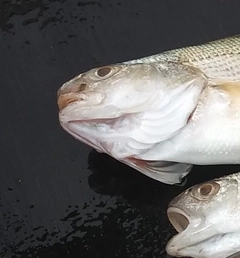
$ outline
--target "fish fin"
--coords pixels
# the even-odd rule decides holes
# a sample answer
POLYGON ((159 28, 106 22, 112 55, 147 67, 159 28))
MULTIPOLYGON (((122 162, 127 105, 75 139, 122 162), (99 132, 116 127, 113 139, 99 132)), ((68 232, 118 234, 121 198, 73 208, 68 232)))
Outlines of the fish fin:
POLYGON ((193 166, 192 164, 182 163, 173 162, 161 161, 149 161, 132 158, 128 158, 123 161, 122 162, 132 167, 147 176, 163 183, 172 185, 175 184, 179 184, 184 183, 184 182, 183 178, 190 172, 193 166))
POLYGON ((183 177, 181 182, 179 183, 174 184, 177 186, 180 186, 181 187, 186 185, 187 183, 187 177, 183 177))
POLYGON ((224 91, 230 95, 231 97, 235 97, 239 98, 240 96, 240 81, 236 81, 234 82, 226 82, 212 86, 212 87, 217 88, 220 90, 224 91))
POLYGON ((240 100, 240 81, 236 81, 234 82, 226 82, 212 86, 214 88, 220 91, 228 96, 229 96, 231 106, 239 106, 240 100))

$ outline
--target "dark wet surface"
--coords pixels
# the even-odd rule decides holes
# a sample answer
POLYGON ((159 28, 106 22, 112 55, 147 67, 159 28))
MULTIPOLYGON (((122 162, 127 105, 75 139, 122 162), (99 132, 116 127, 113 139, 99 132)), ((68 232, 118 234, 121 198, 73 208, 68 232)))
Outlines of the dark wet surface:
POLYGON ((63 0, 59 1, 41 0, 1 0, 0 5, 0 108, 1 130, 0 138, 1 158, 0 183, 0 257, 69 258, 155 257, 166 258, 165 245, 175 231, 170 225, 166 216, 166 208, 171 199, 190 185, 224 174, 239 171, 238 167, 219 166, 215 167, 197 167, 190 175, 187 186, 183 187, 165 185, 148 178, 103 154, 99 154, 77 141, 61 129, 58 122, 56 99, 57 89, 65 82, 79 73, 96 66, 124 61, 161 52, 166 49, 175 48, 185 45, 196 44, 240 33, 240 1, 165 1, 113 0, 91 1, 63 0))

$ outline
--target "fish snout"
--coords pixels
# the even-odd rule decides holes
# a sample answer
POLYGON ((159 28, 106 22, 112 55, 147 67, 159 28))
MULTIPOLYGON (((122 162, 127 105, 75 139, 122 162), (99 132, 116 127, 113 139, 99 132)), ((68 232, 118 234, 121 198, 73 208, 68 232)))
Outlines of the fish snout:
POLYGON ((72 103, 76 101, 83 100, 75 93, 67 93, 69 94, 65 94, 59 95, 57 102, 58 106, 60 111, 71 103, 72 103))
POLYGON ((87 86, 87 83, 81 78, 76 78, 78 79, 73 79, 68 82, 64 83, 58 91, 57 93, 57 97, 59 97, 61 95, 69 93, 79 93, 85 90, 87 86))
POLYGON ((62 86, 58 91, 57 94, 57 101, 59 109, 60 110, 61 110, 67 106, 67 105, 76 101, 82 100, 85 99, 84 96, 85 94, 83 93, 86 87, 87 87, 87 83, 83 81, 81 77, 78 78, 70 80, 72 81, 67 82, 64 84, 62 86))

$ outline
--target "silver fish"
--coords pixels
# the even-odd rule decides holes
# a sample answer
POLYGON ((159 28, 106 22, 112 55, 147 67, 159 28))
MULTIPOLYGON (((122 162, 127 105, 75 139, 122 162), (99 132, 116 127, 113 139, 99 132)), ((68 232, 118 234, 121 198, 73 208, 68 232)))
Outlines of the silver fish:
POLYGON ((170 240, 167 245, 166 250, 169 255, 179 257, 212 258, 240 257, 240 172, 239 172, 194 186, 186 190, 181 194, 172 200, 167 211, 168 217, 172 224, 179 233, 170 240))
POLYGON ((112 65, 92 69, 77 76, 63 85, 58 92, 59 119, 62 127, 70 134, 77 139, 99 151, 107 154, 148 176, 156 180, 169 184, 179 183, 190 171, 193 165, 226 164, 240 164, 240 39, 240 35, 211 42, 203 45, 187 47, 175 50, 170 50, 157 55, 112 65))

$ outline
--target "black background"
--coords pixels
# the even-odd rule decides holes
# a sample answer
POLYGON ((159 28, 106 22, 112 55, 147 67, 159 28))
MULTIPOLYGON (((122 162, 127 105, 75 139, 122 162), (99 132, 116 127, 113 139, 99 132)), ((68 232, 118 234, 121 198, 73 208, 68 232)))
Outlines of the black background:
POLYGON ((6 258, 12 257, 65 258, 161 257, 167 257, 164 249, 167 242, 175 233, 166 216, 167 205, 172 198, 189 186, 208 179, 238 170, 238 166, 195 167, 188 179, 188 186, 182 187, 165 185, 148 178, 103 154, 98 154, 63 131, 58 122, 58 111, 56 103, 56 91, 66 81, 80 73, 97 66, 129 60, 157 53, 165 50, 193 44, 198 44, 240 33, 240 2, 228 0, 223 1, 147 0, 108 0, 90 1, 68 0, 53 1, 49 0, 0 0, 0 117, 1 123, 0 146, 1 157, 0 178, 0 256, 6 258))

